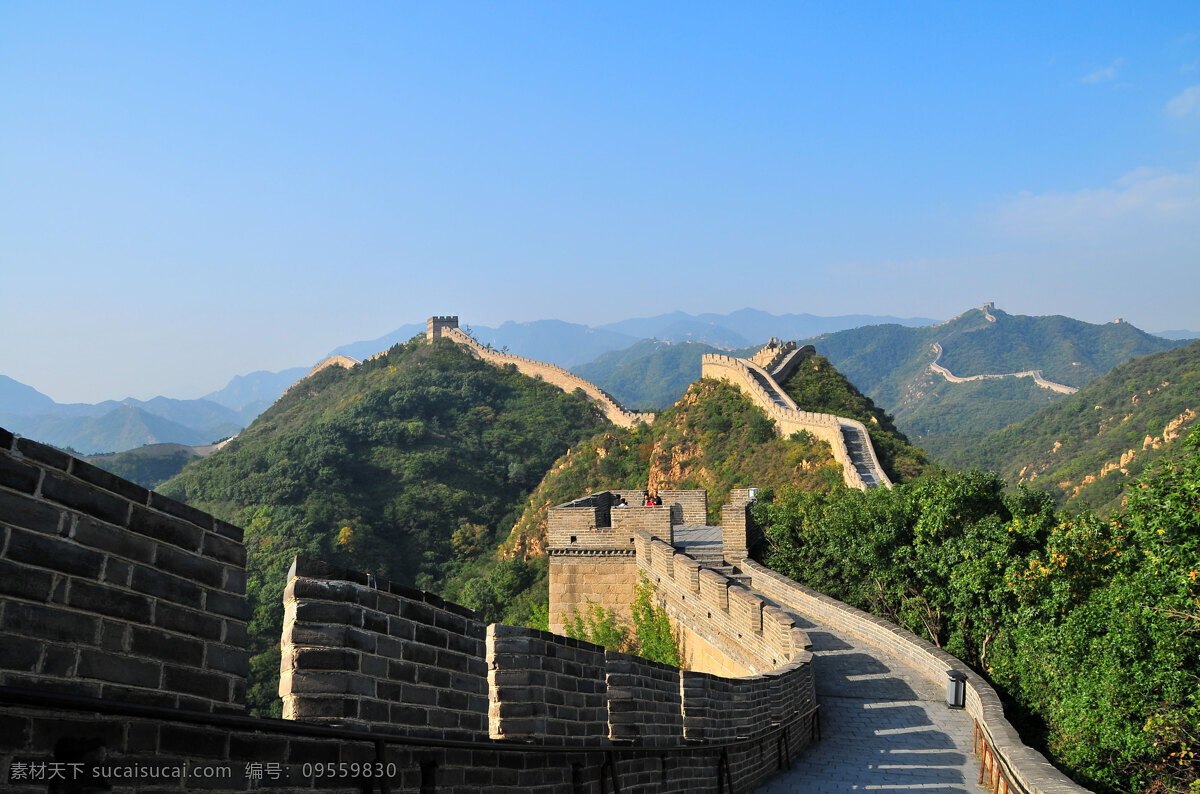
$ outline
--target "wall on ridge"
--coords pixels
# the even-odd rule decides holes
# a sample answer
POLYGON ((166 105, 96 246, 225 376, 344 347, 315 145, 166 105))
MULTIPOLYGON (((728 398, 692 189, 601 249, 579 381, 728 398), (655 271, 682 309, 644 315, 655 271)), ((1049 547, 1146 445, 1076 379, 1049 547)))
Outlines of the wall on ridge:
POLYGON ((640 413, 627 410, 599 387, 559 366, 485 348, 458 327, 439 327, 439 335, 466 346, 479 358, 499 367, 514 365, 522 374, 543 379, 569 393, 579 389, 598 405, 608 419, 619 426, 632 426, 639 422, 651 423, 654 418, 654 413, 640 413))
MULTIPOLYGON (((719 354, 705 354, 702 359, 702 376, 730 381, 745 393, 776 422, 777 432, 785 437, 802 430, 830 444, 835 460, 842 465, 844 482, 847 486, 865 490, 867 486, 856 470, 841 432, 841 422, 862 425, 854 420, 840 418, 833 415, 803 411, 796 408, 779 406, 751 374, 750 366, 743 360, 719 354)), ((872 448, 870 455, 881 481, 890 484, 876 460, 872 448)), ((780 395, 790 406, 794 405, 788 396, 780 390, 780 395)))

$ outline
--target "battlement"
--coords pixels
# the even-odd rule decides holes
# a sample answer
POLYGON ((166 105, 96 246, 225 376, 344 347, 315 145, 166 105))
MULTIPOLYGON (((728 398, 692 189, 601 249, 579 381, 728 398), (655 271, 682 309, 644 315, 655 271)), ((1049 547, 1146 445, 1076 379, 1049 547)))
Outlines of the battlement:
POLYGON ((458 316, 433 316, 427 319, 427 341, 431 342, 443 336, 444 332, 450 329, 459 329, 459 320, 458 316))

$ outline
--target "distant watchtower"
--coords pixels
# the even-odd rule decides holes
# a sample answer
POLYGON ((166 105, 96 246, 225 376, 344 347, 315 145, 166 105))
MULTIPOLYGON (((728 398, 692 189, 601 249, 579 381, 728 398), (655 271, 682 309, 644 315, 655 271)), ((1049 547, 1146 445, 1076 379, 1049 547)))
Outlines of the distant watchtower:
POLYGON ((444 329, 459 328, 459 320, 458 316, 432 316, 427 321, 427 341, 431 342, 440 337, 444 329))

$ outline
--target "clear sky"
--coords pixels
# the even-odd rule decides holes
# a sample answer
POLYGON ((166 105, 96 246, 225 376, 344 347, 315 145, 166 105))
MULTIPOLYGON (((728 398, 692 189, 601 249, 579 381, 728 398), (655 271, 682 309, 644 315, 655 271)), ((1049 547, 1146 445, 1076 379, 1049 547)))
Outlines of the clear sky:
POLYGON ((23 2, 0 3, 0 371, 63 402, 154 396, 193 397, 220 387, 234 374, 311 364, 338 344, 375 337, 431 314, 456 313, 475 325, 550 318, 594 324, 676 310, 891 314, 947 318, 990 299, 1012 314, 1064 314, 1097 323, 1120 316, 1149 331, 1200 326, 1200 3, 777 3, 23 2))

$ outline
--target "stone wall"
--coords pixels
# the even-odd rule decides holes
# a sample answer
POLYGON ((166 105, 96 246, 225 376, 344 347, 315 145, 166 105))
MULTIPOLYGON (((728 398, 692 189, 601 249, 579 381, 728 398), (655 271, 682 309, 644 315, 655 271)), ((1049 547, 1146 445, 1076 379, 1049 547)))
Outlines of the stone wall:
POLYGON ((768 373, 750 362, 721 354, 705 354, 702 358, 702 376, 725 380, 736 386, 750 397, 776 424, 776 431, 785 438, 799 431, 805 431, 829 444, 835 459, 842 467, 846 486, 866 490, 867 486, 857 471, 842 434, 842 424, 861 429, 868 457, 864 462, 872 468, 878 481, 888 488, 892 485, 879 463, 864 426, 856 420, 837 416, 800 410, 781 388, 770 394, 754 374, 770 383, 775 383, 768 373), (776 398, 783 401, 784 405, 778 405, 776 398))
POLYGON ((344 725, 402 724, 410 734, 456 740, 487 737, 487 668, 484 649, 485 625, 469 610, 443 601, 436 596, 387 581, 373 587, 374 578, 298 557, 290 570, 284 597, 285 612, 279 690, 285 718, 344 725))
POLYGON ((241 711, 248 669, 245 590, 245 556, 241 530, 54 449, 0 430, 0 622, 5 638, 0 644, 0 685, 34 688, 205 712, 241 711))
POLYGON ((513 365, 524 375, 543 379, 569 393, 580 390, 590 399, 595 402, 608 419, 619 426, 632 426, 640 422, 651 423, 654 418, 654 413, 642 413, 630 411, 622 406, 611 396, 597 386, 559 366, 486 348, 457 327, 457 321, 454 326, 438 325, 436 332, 432 323, 436 318, 431 318, 430 335, 436 334, 466 346, 478 358, 499 367, 513 365))
POLYGON ((838 630, 846 632, 898 656, 934 680, 945 680, 949 669, 959 670, 967 675, 966 708, 989 739, 1011 779, 1029 792, 1080 793, 1087 791, 1053 767, 1042 755, 1023 743, 1013 726, 1005 719, 1002 704, 994 689, 982 678, 957 659, 934 645, 889 622, 805 587, 750 560, 743 560, 742 567, 751 575, 754 587, 788 608, 838 630))

